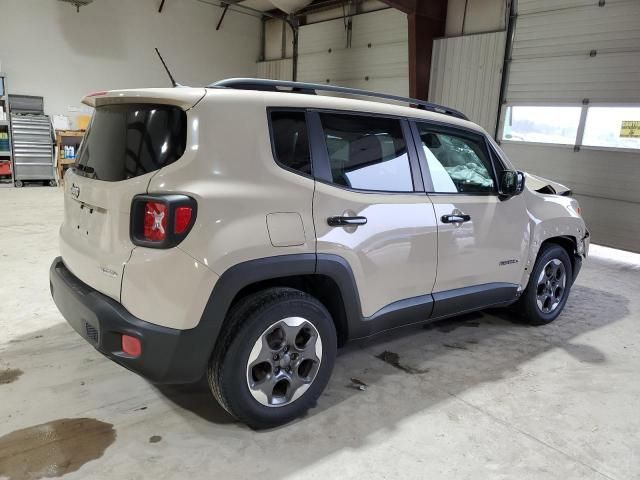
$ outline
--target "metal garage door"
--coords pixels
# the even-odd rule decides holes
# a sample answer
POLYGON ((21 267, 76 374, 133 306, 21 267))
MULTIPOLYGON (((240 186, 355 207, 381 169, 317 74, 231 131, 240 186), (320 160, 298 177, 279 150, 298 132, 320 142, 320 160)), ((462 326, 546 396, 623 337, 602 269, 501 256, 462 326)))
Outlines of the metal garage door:
POLYGON ((331 20, 300 27, 299 39, 298 80, 317 83, 329 83, 356 88, 385 92, 404 96, 408 95, 408 28, 406 15, 395 9, 387 9, 353 16, 351 44, 347 45, 348 39, 344 19, 331 20))
POLYGON ((582 205, 594 242, 634 251, 640 251, 640 140, 623 136, 622 121, 640 121, 640 2, 636 0, 519 0, 517 19, 506 94, 506 106, 503 110, 501 132, 504 149, 517 166, 536 174, 557 180, 572 187, 582 205), (557 130, 553 133, 544 129, 545 122, 557 130))

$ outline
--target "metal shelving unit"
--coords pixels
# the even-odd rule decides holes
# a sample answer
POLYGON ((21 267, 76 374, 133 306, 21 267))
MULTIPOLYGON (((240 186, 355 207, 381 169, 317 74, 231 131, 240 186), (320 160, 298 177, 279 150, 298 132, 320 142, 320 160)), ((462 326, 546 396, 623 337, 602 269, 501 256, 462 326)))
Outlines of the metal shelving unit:
POLYGON ((0 104, 6 116, 6 119, 0 121, 0 133, 7 135, 8 143, 8 148, 0 147, 0 186, 13 186, 14 182, 13 173, 12 150, 12 137, 10 121, 10 113, 8 97, 7 81, 5 73, 0 72, 0 104))

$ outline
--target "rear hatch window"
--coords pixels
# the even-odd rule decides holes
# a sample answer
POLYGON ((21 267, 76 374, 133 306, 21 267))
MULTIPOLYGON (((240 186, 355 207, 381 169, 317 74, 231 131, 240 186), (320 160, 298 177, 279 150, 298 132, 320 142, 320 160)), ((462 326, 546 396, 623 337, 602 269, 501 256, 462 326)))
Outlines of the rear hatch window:
POLYGON ((133 178, 159 169, 174 162, 182 156, 185 150, 187 121, 185 112, 180 107, 165 105, 143 104, 123 104, 119 105, 108 105, 97 107, 82 145, 76 165, 76 173, 93 179, 114 182, 133 178))

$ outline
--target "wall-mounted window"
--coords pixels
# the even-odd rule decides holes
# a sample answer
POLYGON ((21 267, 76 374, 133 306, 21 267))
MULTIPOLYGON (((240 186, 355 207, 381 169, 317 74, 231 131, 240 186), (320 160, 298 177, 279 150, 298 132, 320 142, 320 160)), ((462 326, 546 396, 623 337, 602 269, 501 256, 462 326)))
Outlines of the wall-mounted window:
POLYGON ((596 146, 616 148, 640 149, 640 107, 602 107, 590 106, 587 113, 585 129, 582 144, 586 146, 596 146))
POLYGON ((506 110, 502 135, 502 140, 513 141, 575 145, 582 107, 576 106, 510 106, 506 110))
POLYGON ((591 147, 599 147, 619 149, 640 149, 640 105, 618 106, 609 106, 594 104, 580 106, 508 106, 505 111, 501 140, 509 142, 526 142, 591 147))

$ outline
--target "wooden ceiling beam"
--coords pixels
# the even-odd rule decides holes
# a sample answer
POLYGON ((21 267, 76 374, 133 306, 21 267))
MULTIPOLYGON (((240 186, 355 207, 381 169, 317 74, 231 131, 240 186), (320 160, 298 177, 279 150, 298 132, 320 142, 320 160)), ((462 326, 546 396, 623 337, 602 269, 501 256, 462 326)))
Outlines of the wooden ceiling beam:
POLYGON ((436 0, 381 0, 391 7, 395 8, 409 15, 414 14, 434 19, 439 19, 446 15, 446 1, 436 0))

